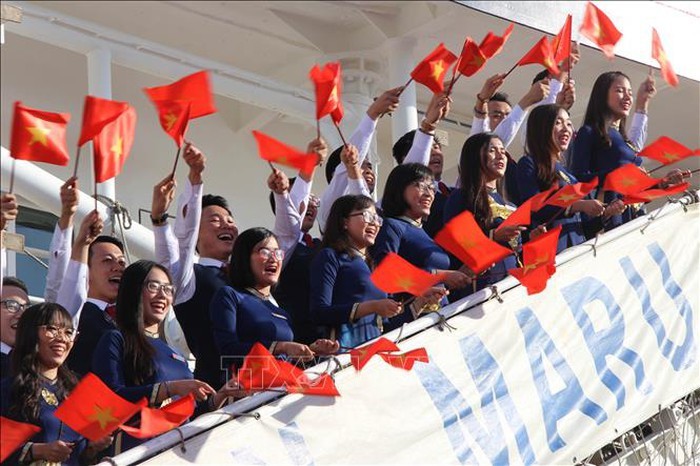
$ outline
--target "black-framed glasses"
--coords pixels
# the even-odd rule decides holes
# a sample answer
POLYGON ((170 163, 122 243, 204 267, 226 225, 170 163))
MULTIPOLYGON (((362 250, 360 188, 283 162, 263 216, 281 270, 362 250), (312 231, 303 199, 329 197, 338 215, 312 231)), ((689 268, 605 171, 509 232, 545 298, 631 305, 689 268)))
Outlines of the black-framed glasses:
POLYGON ((27 303, 22 303, 16 300, 8 298, 0 301, 0 302, 9 312, 14 314, 17 313, 23 313, 26 309, 28 305, 27 303))
POLYGON ((417 181, 411 184, 416 187, 417 187, 422 194, 435 194, 436 190, 434 183, 429 181, 417 181))
POLYGON ((355 213, 349 215, 349 217, 362 216, 365 223, 371 223, 375 224, 380 227, 383 225, 383 218, 376 213, 366 210, 364 211, 355 213))
POLYGON ((154 294, 156 294, 161 291, 162 291, 165 296, 172 297, 175 291, 175 286, 171 284, 163 283, 153 280, 149 280, 145 282, 145 286, 148 291, 154 294))
POLYGON ((40 325, 39 328, 44 330, 44 334, 47 338, 54 339, 59 338, 64 339, 71 342, 75 341, 79 333, 80 332, 71 327, 61 327, 50 324, 45 325, 40 325))
POLYGON ((258 250, 257 254, 266 261, 272 256, 275 260, 279 261, 283 261, 285 256, 284 250, 280 249, 272 249, 263 247, 258 250))

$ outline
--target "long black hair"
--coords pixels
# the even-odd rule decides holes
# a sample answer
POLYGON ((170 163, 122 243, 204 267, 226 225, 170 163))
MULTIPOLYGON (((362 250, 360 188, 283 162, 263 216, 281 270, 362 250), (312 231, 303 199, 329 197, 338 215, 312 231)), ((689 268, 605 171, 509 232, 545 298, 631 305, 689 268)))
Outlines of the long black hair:
MULTIPOLYGON (((606 126, 606 120, 612 117, 608 102, 609 91, 615 80, 620 77, 626 78, 630 82, 629 76, 620 71, 610 71, 602 74, 597 78, 593 86, 587 107, 584 119, 584 125, 588 125, 592 127, 606 146, 610 147, 611 141, 606 126)), ((624 115, 620 120, 619 131, 623 139, 629 143, 626 133, 626 118, 624 115)))
POLYGON ((273 232, 266 228, 260 227, 255 227, 247 230, 238 235, 233 246, 231 256, 231 264, 229 267, 229 278, 231 286, 240 290, 250 287, 255 287, 255 278, 252 271, 251 264, 251 255, 256 244, 271 237, 277 239, 273 232))
POLYGON ((409 163, 396 166, 390 173, 387 179, 382 199, 382 209, 385 217, 399 217, 405 215, 410 206, 405 200, 404 193, 407 187, 416 182, 426 181, 433 182, 434 178, 432 171, 427 166, 417 163, 409 163))
POLYGON ((537 180, 539 189, 543 191, 548 190, 557 179, 557 174, 554 168, 555 158, 559 155, 560 151, 554 141, 553 134, 554 125, 558 116, 559 111, 564 108, 556 104, 549 104, 539 106, 532 110, 527 123, 527 132, 526 145, 528 154, 532 157, 535 163, 537 171, 537 180))
MULTIPOLYGON (((460 174, 461 188, 465 194, 465 204, 472 213, 477 222, 483 230, 487 230, 492 222, 492 215, 489 203, 489 194, 486 188, 486 157, 490 141, 494 139, 500 139, 495 133, 486 132, 474 135, 467 139, 462 148, 460 159, 460 174)), ((497 190, 502 194, 502 180, 497 180, 497 190)))
POLYGON ((172 281, 169 271, 164 267, 150 260, 139 260, 126 268, 122 276, 116 303, 116 321, 124 339, 124 354, 123 358, 125 378, 128 385, 141 385, 154 374, 153 359, 156 351, 145 335, 144 317, 142 296, 145 282, 152 269, 157 268, 161 270, 167 275, 169 280, 172 281))
MULTIPOLYGON (((331 248, 337 252, 350 254, 352 247, 345 222, 353 211, 364 210, 375 205, 374 201, 370 198, 364 195, 345 195, 337 199, 333 204, 329 213, 321 246, 331 248)), ((372 262, 367 262, 370 266, 372 262)))
MULTIPOLYGON (((69 328, 73 328, 71 316, 64 307, 56 303, 42 303, 28 307, 20 318, 17 329, 16 343, 12 353, 12 370, 14 378, 11 388, 11 396, 12 402, 8 412, 12 417, 22 421, 37 424, 39 420, 41 389, 39 350, 39 327, 45 325, 63 325, 69 328)), ((57 382, 57 398, 60 403, 77 384, 77 378, 64 363, 58 369, 57 382)))

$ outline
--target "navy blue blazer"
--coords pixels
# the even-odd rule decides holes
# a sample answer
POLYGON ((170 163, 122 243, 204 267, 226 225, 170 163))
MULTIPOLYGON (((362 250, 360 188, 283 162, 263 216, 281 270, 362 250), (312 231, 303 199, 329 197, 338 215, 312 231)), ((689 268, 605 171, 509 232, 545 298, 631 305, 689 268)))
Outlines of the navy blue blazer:
POLYGON ((67 359, 66 363, 71 370, 77 374, 79 378, 87 374, 91 369, 92 358, 98 343, 103 335, 111 330, 116 329, 116 325, 113 319, 96 305, 90 302, 86 302, 83 306, 80 316, 78 329, 79 334, 67 359))

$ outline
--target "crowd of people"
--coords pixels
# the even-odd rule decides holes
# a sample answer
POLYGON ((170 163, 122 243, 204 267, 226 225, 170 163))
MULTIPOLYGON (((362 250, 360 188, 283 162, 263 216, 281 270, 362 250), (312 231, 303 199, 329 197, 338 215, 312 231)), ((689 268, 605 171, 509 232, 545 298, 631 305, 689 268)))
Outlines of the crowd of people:
MULTIPOLYGON (((397 108, 402 88, 390 89, 374 100, 347 144, 331 152, 322 137, 310 142, 306 151, 317 155, 319 167, 324 164, 328 186, 320 196, 312 194, 313 173, 301 172, 293 180, 275 168, 267 180, 275 222, 273 230, 247 224, 241 233, 228 201, 220 195, 203 194, 206 157, 189 141, 182 152, 189 172, 178 199, 174 223, 167 216, 178 187, 170 174, 154 186, 151 217, 155 240, 155 257, 128 264, 120 240, 102 234, 103 221, 95 210, 83 219, 74 236, 73 225, 78 203, 78 179, 70 178, 60 189, 62 209, 52 240, 44 303, 30 305, 27 288, 19 277, 2 277, 1 342, 2 383, 0 388, 2 416, 38 425, 43 429, 7 461, 17 464, 40 460, 78 464, 117 454, 142 442, 123 433, 90 442, 63 425, 52 414, 82 376, 92 371, 121 397, 134 402, 145 397, 153 407, 192 393, 198 402, 196 415, 247 395, 235 384, 235 372, 254 343, 261 343, 275 355, 301 364, 345 351, 500 280, 518 263, 521 244, 561 224, 558 253, 643 214, 643 206, 623 204, 620 194, 602 189, 605 175, 624 164, 642 165, 638 153, 647 138, 648 106, 656 91, 651 75, 639 85, 635 107, 630 80, 621 72, 603 72, 594 84, 582 126, 575 132, 568 112, 575 101, 574 81, 568 77, 568 59, 558 77, 540 73, 515 107, 500 89, 506 75, 491 76, 476 96, 471 133, 462 146, 457 186, 449 186, 442 180, 443 154, 434 130, 449 112, 453 99, 444 92, 433 95, 420 126, 397 140, 391 153, 397 162, 383 188, 378 185, 367 153, 380 116, 397 108), (478 276, 433 240, 446 222, 468 210, 486 235, 514 252, 478 276), (373 270, 390 253, 395 253, 422 270, 445 276, 442 282, 414 299, 382 292, 370 279, 373 270), (566 209, 548 206, 533 215, 531 224, 497 228, 523 201, 551 188, 589 180, 598 176, 599 188, 566 209), (322 238, 313 238, 311 232, 318 223, 322 238), (513 144, 522 125, 525 139, 513 144)), ((2 194, 2 227, 17 217, 18 207, 14 194, 2 194)), ((682 182, 691 173, 672 169, 659 184, 663 187, 682 182)))

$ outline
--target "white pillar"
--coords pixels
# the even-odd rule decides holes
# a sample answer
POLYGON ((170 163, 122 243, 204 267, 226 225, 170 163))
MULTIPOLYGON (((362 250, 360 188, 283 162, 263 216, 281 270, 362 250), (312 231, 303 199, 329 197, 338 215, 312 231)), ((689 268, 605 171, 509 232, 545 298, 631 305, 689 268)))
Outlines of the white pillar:
MULTIPOLYGON (((410 74, 417 63, 414 57, 414 51, 416 43, 415 39, 411 38, 401 38, 390 44, 389 51, 389 71, 390 87, 396 87, 402 85, 410 78, 410 74)), ((418 120, 416 98, 416 85, 413 81, 401 94, 399 107, 393 114, 391 119, 392 123, 392 143, 394 143, 402 136, 409 131, 414 130, 418 127, 418 120)))
MULTIPOLYGON (((111 51, 105 48, 91 50, 87 55, 88 75, 88 93, 94 96, 107 99, 112 99, 111 62, 111 51)), ((97 185, 97 193, 105 196, 111 199, 115 200, 115 186, 114 179, 111 179, 97 185)))

